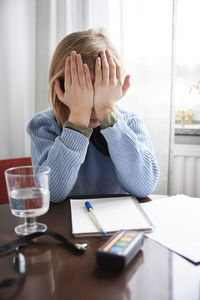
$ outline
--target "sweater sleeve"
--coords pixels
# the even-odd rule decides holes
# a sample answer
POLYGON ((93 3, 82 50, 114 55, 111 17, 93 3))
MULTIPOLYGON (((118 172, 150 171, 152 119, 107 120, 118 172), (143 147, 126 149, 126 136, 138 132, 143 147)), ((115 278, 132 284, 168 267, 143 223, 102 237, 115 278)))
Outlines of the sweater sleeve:
POLYGON ((126 122, 121 116, 113 127, 109 127, 100 131, 107 141, 110 155, 115 167, 118 179, 122 186, 127 192, 140 198, 148 196, 154 189, 157 183, 159 176, 159 168, 154 158, 151 140, 142 120, 135 115, 132 115, 126 122))
POLYGON ((30 122, 27 127, 27 130, 31 138, 31 153, 33 165, 43 165, 48 166, 51 168, 49 184, 50 186, 50 193, 51 201, 56 203, 65 200, 65 199, 71 191, 76 181, 81 164, 84 162, 87 151, 89 140, 82 134, 69 128, 65 128, 61 131, 55 120, 39 112, 30 122))

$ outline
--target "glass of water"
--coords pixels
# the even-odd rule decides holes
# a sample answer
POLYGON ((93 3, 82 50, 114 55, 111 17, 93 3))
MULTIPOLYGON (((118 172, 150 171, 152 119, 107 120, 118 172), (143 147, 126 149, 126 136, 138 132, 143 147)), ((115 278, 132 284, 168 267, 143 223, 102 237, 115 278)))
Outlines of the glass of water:
POLYGON ((36 222, 36 217, 44 214, 48 211, 49 207, 50 198, 49 185, 49 178, 50 168, 46 166, 23 166, 7 169, 5 172, 6 183, 9 197, 9 201, 12 214, 18 217, 25 218, 25 223, 16 227, 15 228, 15 232, 19 235, 26 235, 35 232, 41 231, 45 231, 48 227, 44 224, 36 222))

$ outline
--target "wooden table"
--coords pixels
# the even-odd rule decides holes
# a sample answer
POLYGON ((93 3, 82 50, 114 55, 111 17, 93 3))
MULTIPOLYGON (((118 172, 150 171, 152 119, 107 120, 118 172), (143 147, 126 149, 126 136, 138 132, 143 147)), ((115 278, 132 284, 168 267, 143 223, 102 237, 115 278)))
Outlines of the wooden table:
MULTIPOLYGON (((69 202, 66 201, 60 204, 52 204, 47 214, 38 218, 38 220, 47 224, 49 230, 58 232, 66 236, 73 242, 96 242, 88 246, 88 248, 85 254, 77 255, 62 246, 50 237, 41 237, 29 246, 26 246, 20 251, 25 255, 27 272, 25 279, 16 287, 0 289, 0 299, 39 300, 48 300, 52 299, 61 300, 120 300, 128 299, 141 300, 145 299, 154 300, 195 300, 200 299, 200 267, 192 264, 186 260, 146 237, 142 249, 128 267, 122 273, 116 273, 100 269, 96 262, 96 250, 102 245, 103 241, 98 238, 73 238, 71 234, 71 222, 69 206, 69 202)), ((21 218, 14 217, 11 213, 8 205, 0 205, 0 245, 17 238, 14 232, 14 227, 22 222, 21 218)), ((13 276, 12 254, 0 256, 0 280, 13 276)))

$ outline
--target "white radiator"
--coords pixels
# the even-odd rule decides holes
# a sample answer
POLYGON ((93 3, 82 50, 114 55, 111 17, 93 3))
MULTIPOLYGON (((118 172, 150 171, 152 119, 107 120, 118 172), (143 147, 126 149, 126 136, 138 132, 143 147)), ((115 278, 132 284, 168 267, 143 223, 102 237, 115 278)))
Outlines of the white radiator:
POLYGON ((173 167, 172 180, 171 184, 172 186, 172 195, 180 194, 184 194, 190 196, 196 197, 200 197, 200 145, 189 145, 175 144, 174 151, 173 167))

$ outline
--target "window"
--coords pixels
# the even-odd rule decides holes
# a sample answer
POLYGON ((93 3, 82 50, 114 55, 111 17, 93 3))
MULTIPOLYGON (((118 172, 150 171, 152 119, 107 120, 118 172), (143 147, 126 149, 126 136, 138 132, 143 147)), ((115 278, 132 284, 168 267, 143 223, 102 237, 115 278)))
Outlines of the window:
POLYGON ((192 117, 193 122, 200 122, 200 40, 199 36, 200 28, 200 19, 199 15, 200 7, 200 0, 183 0, 181 1, 177 1, 176 45, 176 73, 175 96, 175 106, 176 110, 182 110, 187 111, 188 109, 192 109, 193 116, 192 117))

